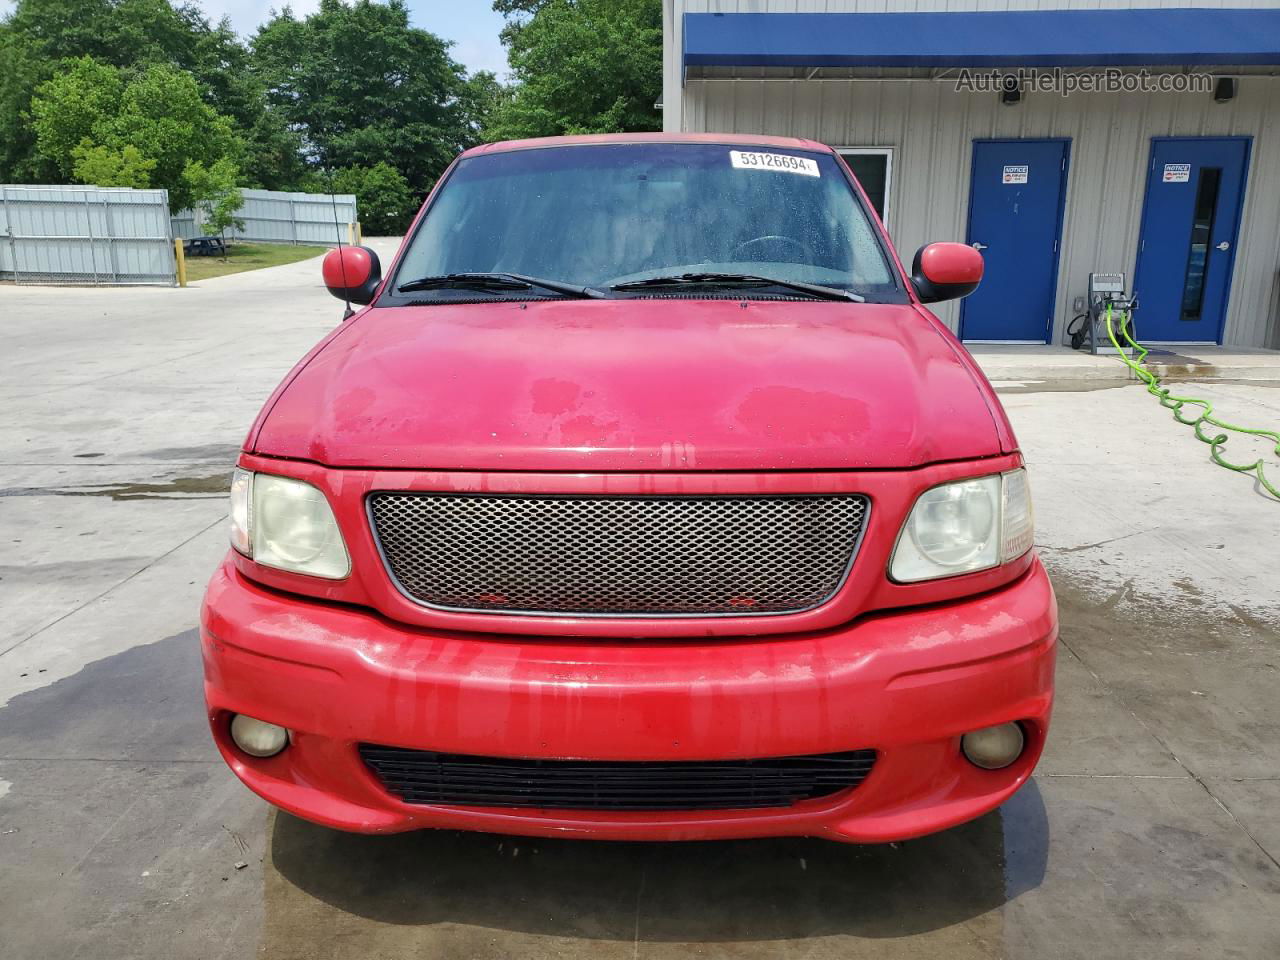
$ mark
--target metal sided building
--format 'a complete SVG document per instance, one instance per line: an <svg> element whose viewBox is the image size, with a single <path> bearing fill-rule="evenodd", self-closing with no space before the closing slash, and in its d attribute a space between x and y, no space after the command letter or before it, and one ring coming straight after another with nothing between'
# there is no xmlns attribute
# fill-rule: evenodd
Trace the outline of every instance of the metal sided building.
<svg viewBox="0 0 1280 960"><path fill-rule="evenodd" d="M965 341L1063 343L1093 273L1123 271L1141 300L1135 326L1142 341L1280 348L1280 0L1196 0L1186 3L1037 0L664 0L664 124L668 131L755 133L811 138L839 148L871 197L905 261L929 240L961 240L983 248L988 274L979 292L958 304L942 304L939 314Z"/></svg>

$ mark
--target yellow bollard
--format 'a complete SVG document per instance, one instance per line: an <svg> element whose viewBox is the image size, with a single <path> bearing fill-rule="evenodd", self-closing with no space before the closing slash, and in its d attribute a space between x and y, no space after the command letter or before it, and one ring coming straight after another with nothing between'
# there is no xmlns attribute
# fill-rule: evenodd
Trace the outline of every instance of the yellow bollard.
<svg viewBox="0 0 1280 960"><path fill-rule="evenodd" d="M176 274L177 283L181 287L187 287L187 280L183 240L180 238L175 238L175 252Z"/></svg>
<svg viewBox="0 0 1280 960"><path fill-rule="evenodd" d="M355 222L356 234L356 244L363 244L362 224L358 221Z"/></svg>
<svg viewBox="0 0 1280 960"><path fill-rule="evenodd" d="M349 221L347 225L348 229L348 245L355 245L355 235L354 224Z"/></svg>

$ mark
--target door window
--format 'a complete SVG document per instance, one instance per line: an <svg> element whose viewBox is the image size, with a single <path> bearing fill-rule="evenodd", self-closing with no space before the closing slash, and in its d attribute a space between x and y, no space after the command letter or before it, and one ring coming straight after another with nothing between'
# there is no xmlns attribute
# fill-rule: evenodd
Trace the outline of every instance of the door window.
<svg viewBox="0 0 1280 960"><path fill-rule="evenodd" d="M1183 321L1199 321L1203 309L1205 285L1209 260L1209 253L1221 178L1222 168L1204 167L1200 170L1192 222L1189 251L1184 281L1181 315Z"/></svg>

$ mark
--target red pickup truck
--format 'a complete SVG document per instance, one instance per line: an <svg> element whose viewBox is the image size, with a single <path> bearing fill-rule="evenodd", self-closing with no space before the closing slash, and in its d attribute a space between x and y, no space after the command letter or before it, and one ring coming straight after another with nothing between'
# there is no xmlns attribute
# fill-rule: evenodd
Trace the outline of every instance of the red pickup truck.
<svg viewBox="0 0 1280 960"><path fill-rule="evenodd" d="M217 747L236 774L265 799L310 821L364 833L440 827L547 836L674 840L799 834L858 842L897 840L946 828L993 809L1027 781L1044 745L1052 699L1057 617L1053 591L1032 546L1032 513L1022 456L998 399L971 357L924 304L969 294L982 278L981 255L960 243L928 244L906 272L856 180L831 148L795 138L654 134L564 138L488 145L462 153L438 182L385 275L373 250L345 246L326 255L322 276L332 293L360 307L305 356L272 395L246 437L231 489L231 550L208 587L200 625L208 715Z"/></svg>

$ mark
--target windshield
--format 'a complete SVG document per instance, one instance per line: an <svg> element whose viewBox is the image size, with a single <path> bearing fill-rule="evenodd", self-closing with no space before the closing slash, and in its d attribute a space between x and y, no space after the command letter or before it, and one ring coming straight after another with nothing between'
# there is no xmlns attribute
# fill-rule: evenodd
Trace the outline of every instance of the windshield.
<svg viewBox="0 0 1280 960"><path fill-rule="evenodd" d="M732 273L826 286L858 293L872 301L902 298L886 255L848 180L830 153L691 143L640 143L538 148L474 156L460 162L441 189L407 251L390 291L417 279L464 273L515 274L606 290L618 284L660 276ZM475 298L476 294L446 287L392 295L392 301Z"/></svg>

